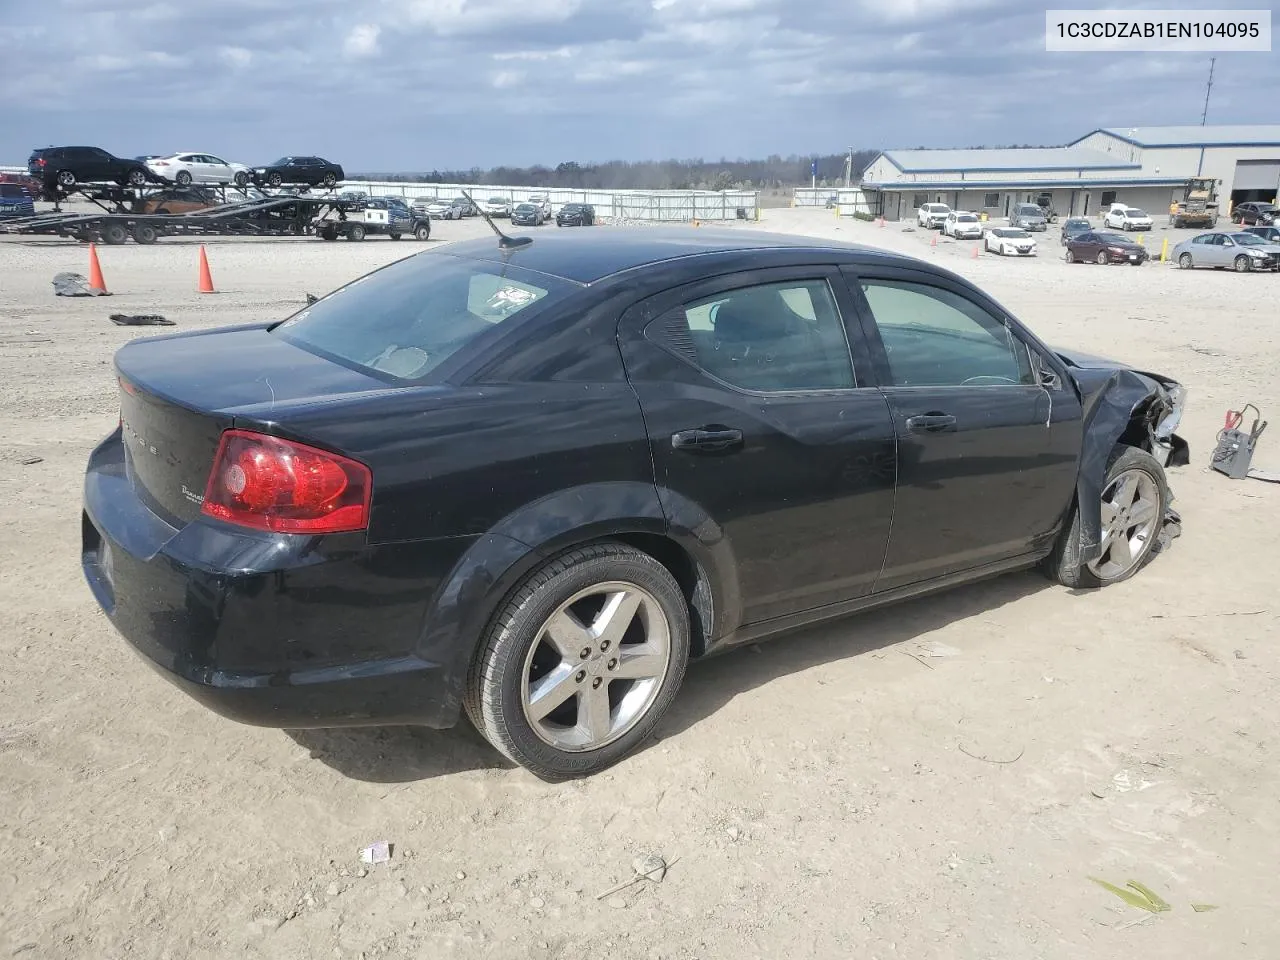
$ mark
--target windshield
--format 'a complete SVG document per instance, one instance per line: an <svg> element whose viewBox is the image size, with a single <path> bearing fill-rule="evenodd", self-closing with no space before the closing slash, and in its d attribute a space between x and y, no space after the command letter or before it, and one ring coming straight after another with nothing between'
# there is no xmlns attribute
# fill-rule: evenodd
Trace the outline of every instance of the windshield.
<svg viewBox="0 0 1280 960"><path fill-rule="evenodd" d="M939 204L926 205L926 210L933 213L940 213L949 212L950 208L945 205Z"/></svg>
<svg viewBox="0 0 1280 960"><path fill-rule="evenodd" d="M499 197L491 197L488 202L492 204L505 204L506 202L505 198Z"/></svg>
<svg viewBox="0 0 1280 960"><path fill-rule="evenodd" d="M520 203L514 209L519 212L528 212L535 209L534 205L529 203Z"/></svg>
<svg viewBox="0 0 1280 960"><path fill-rule="evenodd" d="M290 162L292 158L288 157L282 157L273 162L268 166L281 166L286 165Z"/></svg>
<svg viewBox="0 0 1280 960"><path fill-rule="evenodd" d="M1273 204L1269 203L1256 203L1255 208L1260 212L1275 212L1278 208Z"/></svg>
<svg viewBox="0 0 1280 960"><path fill-rule="evenodd" d="M1142 210L1137 208L1128 208L1126 211L1126 215L1133 217L1147 217L1146 213Z"/></svg>
<svg viewBox="0 0 1280 960"><path fill-rule="evenodd" d="M348 366L399 380L418 381L475 339L520 315L522 319L533 316L574 288L567 282L517 267L435 254L409 257L347 285L272 328L273 332L295 345Z"/></svg>
<svg viewBox="0 0 1280 960"><path fill-rule="evenodd" d="M1020 214L1025 216L1036 217L1042 216L1042 211L1040 207L1035 205L1024 205L1019 209Z"/></svg>

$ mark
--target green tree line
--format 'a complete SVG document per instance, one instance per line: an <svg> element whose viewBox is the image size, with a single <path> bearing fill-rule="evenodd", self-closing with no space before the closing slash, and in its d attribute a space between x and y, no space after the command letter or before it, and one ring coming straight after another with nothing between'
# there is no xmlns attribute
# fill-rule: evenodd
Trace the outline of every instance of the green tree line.
<svg viewBox="0 0 1280 960"><path fill-rule="evenodd" d="M816 159L818 184L831 185L843 183L847 153L816 156L788 155L772 155L762 159L627 161L618 160L599 163L562 162L554 167L538 165L526 167L498 166L489 169L449 170L434 169L411 172L370 172L352 176L352 180L375 180L399 182L429 182L593 189L767 189L808 185L811 181L811 163ZM855 183L863 169L879 154L879 150L856 150L853 156L853 172Z"/></svg>

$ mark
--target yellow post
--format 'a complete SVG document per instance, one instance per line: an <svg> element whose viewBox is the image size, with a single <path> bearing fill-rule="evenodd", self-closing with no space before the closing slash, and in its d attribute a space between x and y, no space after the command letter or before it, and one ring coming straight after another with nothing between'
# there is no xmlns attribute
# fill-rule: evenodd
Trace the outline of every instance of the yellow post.
<svg viewBox="0 0 1280 960"><path fill-rule="evenodd" d="M1167 262L1168 241L1167 237L1163 239L1160 257L1160 262Z"/></svg>
<svg viewBox="0 0 1280 960"><path fill-rule="evenodd" d="M1137 236L1137 242L1139 246L1144 246L1144 234L1140 233Z"/></svg>

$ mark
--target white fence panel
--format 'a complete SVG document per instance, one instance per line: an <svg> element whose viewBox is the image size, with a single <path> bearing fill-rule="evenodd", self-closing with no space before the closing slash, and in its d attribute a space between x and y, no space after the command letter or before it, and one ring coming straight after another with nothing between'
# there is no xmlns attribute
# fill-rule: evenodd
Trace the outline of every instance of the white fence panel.
<svg viewBox="0 0 1280 960"><path fill-rule="evenodd" d="M876 208L872 198L863 192L861 188L853 187L849 188L840 188L837 192L837 203L836 207L838 216L854 216L857 212L866 215L875 215L879 212Z"/></svg>
<svg viewBox="0 0 1280 960"><path fill-rule="evenodd" d="M757 218L758 196L755 191L647 191L603 190L496 185L479 185L382 181L346 181L342 189L363 190L371 196L399 196L411 201L422 198L439 198L450 200L468 191L477 202L493 197L501 197L515 203L526 201L534 194L546 194L554 211L569 202L589 203L595 207L599 216L618 219L651 221L732 220L740 218L739 209L747 220Z"/></svg>
<svg viewBox="0 0 1280 960"><path fill-rule="evenodd" d="M794 189L792 206L797 207L826 207L830 199L837 196L840 187L830 186L828 187L798 187Z"/></svg>

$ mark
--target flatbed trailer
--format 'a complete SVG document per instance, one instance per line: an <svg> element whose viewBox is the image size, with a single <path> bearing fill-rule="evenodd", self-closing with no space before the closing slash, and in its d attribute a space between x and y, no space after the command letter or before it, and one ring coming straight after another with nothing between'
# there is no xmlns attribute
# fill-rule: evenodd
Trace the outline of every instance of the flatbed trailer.
<svg viewBox="0 0 1280 960"><path fill-rule="evenodd" d="M165 188L130 188L117 185L84 183L61 195L64 201L73 193L99 209L95 211L65 211L57 201L53 210L0 221L0 233L61 236L111 245L133 240L140 244L152 244L162 237L191 235L292 236L314 235L330 241L342 237L358 242L370 234L386 234L398 240L402 234L425 240L430 236L430 218L414 218L406 223L388 221L386 210L370 209L368 197L344 197L335 190L316 191L306 188L283 188L272 191L227 185L200 187L212 191L223 203L185 213L139 213L130 208ZM249 199L250 191L256 191L258 199Z"/></svg>
<svg viewBox="0 0 1280 960"><path fill-rule="evenodd" d="M131 239L140 244L150 244L164 236L203 235L263 236L300 236L314 233L317 221L330 217L329 223L344 223L351 211L362 208L362 203L330 196L312 197L287 194L262 199L231 202L187 213L140 214L121 209L74 213L57 211L10 219L0 223L0 232L33 235L52 235L70 237L85 242L99 242L110 245L124 243Z"/></svg>

